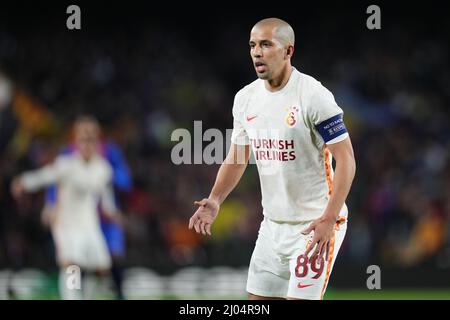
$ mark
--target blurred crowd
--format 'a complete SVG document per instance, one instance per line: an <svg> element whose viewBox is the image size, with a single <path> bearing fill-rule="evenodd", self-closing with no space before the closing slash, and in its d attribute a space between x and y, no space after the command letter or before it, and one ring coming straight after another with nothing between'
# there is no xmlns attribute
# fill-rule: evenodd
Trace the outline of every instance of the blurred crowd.
<svg viewBox="0 0 450 320"><path fill-rule="evenodd" d="M238 187L223 205L210 237L198 236L187 228L189 218L195 210L193 202L209 195L219 165L174 165L171 161L171 132L178 127L192 131L194 120L202 120L203 129L218 128L223 132L232 126L231 109L235 92L255 78L247 47L249 29L254 22L242 19L198 31L198 26L179 26L161 22L137 23L126 28L83 30L78 33L65 30L14 30L0 27L0 268L19 268L33 266L49 270L55 268L53 243L49 232L40 221L43 193L29 195L20 203L13 201L9 191L10 180L18 173L49 163L70 138L69 129L74 117L82 113L95 115L103 125L103 135L121 146L132 172L134 186L130 193L120 195L122 210L126 216L127 266L147 266L165 274L184 266L195 265L209 266L218 265L243 266L248 264L262 217L258 176L254 164L249 167ZM312 22L301 25L295 21L290 21L297 32L297 42L293 65L301 71L317 78L334 93L337 102L344 110L357 161L357 174L347 202L349 209L349 229L339 257L340 264L349 266L375 264L405 268L426 265L436 268L450 268L450 134L448 128L450 96L449 47L444 28L431 32L409 29L399 24L384 32L343 32L330 21L317 26Z"/></svg>

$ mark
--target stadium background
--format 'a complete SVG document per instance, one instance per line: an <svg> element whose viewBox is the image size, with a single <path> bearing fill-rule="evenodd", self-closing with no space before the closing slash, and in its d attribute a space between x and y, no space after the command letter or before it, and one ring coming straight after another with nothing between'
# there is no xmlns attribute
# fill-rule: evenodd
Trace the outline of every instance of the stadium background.
<svg viewBox="0 0 450 320"><path fill-rule="evenodd" d="M218 128L224 132L232 125L231 108L235 92L255 78L248 51L248 33L253 24L261 18L275 16L286 19L295 28L297 40L293 63L299 70L317 78L334 93L336 100L346 113L346 122L351 134L357 162L357 174L347 202L350 209L349 228L331 279L327 299L379 299L450 298L450 137L448 128L450 95L449 50L449 22L436 2L412 6L381 3L382 29L371 31L366 28L366 3L344 5L321 3L268 10L264 5L237 10L235 4L206 7L190 4L161 9L139 2L130 2L126 7L106 2L94 4L79 2L82 13L82 31L66 30L66 9L69 4L5 4L0 12L0 71L15 84L13 103L0 106L0 298L8 298L7 284L10 280L19 298L56 298L56 268L51 235L40 223L43 193L29 195L19 205L12 200L8 190L11 178L21 171L43 165L53 158L61 145L67 142L69 124L78 113L91 113L98 117L104 127L105 135L120 145L130 165L134 182L132 193L122 196L123 210L127 217L127 274L125 288L128 298L243 298L247 268L261 218L259 183L255 165L250 166L238 187L223 205L211 237L203 238L187 230L187 222L194 210L193 201L208 195L218 169L217 165L173 165L170 160L172 129L181 128L192 130L194 120L202 120L203 129ZM370 292L366 287L368 265L380 265L382 290Z"/></svg>

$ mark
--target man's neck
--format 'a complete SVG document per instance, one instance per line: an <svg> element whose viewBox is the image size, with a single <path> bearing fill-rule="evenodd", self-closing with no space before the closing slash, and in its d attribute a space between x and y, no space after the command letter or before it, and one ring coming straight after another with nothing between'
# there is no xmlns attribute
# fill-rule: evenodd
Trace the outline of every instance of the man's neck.
<svg viewBox="0 0 450 320"><path fill-rule="evenodd" d="M290 78L293 68L289 63L281 72L278 77L268 80L265 81L265 86L267 90L271 92L275 92L280 90L283 89L288 82Z"/></svg>
<svg viewBox="0 0 450 320"><path fill-rule="evenodd" d="M80 153L81 159L82 159L84 163L88 163L92 160L93 156L94 155L89 156L85 156L81 154Z"/></svg>

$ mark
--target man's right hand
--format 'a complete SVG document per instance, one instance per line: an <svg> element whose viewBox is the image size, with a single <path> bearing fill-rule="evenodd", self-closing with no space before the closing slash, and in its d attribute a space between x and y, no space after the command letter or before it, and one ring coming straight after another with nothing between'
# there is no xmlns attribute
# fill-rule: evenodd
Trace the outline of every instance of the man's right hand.
<svg viewBox="0 0 450 320"><path fill-rule="evenodd" d="M199 233L211 235L211 226L218 214L220 205L215 200L209 199L204 199L200 201L195 201L194 204L200 206L194 214L189 221L189 229L194 228L197 233Z"/></svg>
<svg viewBox="0 0 450 320"><path fill-rule="evenodd" d="M11 185L11 193L16 200L22 196L24 192L24 189L19 178L17 177L13 179Z"/></svg>

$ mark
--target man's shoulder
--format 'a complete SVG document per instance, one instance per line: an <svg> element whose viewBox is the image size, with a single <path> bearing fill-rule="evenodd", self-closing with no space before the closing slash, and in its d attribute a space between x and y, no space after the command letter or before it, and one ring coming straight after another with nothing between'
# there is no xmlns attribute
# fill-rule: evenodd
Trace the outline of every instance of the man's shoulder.
<svg viewBox="0 0 450 320"><path fill-rule="evenodd" d="M318 80L314 77L310 75L303 73L299 72L300 84L300 91L302 96L303 102L304 100L306 106L310 104L315 105L316 100L321 100L325 98L328 99L333 96L329 89L323 85L321 81Z"/></svg>
<svg viewBox="0 0 450 320"><path fill-rule="evenodd" d="M236 93L236 98L242 98L250 95L256 92L256 89L260 87L260 82L263 80L257 79L252 82L246 85L242 88Z"/></svg>
<svg viewBox="0 0 450 320"><path fill-rule="evenodd" d="M75 160L76 158L76 157L74 153L61 153L57 155L55 159L55 162L59 164L67 164Z"/></svg>
<svg viewBox="0 0 450 320"><path fill-rule="evenodd" d="M314 77L305 73L299 72L301 71L296 70L295 72L297 72L299 80L304 90L310 93L314 92L314 91L323 86L319 80L318 80Z"/></svg>
<svg viewBox="0 0 450 320"><path fill-rule="evenodd" d="M77 159L74 153L66 153L62 154L58 154L55 158L53 162L54 168L60 172L70 173L76 165Z"/></svg>
<svg viewBox="0 0 450 320"><path fill-rule="evenodd" d="M100 154L96 154L94 158L95 164L98 166L100 166L107 169L108 171L111 168L111 164L109 162L104 156Z"/></svg>

